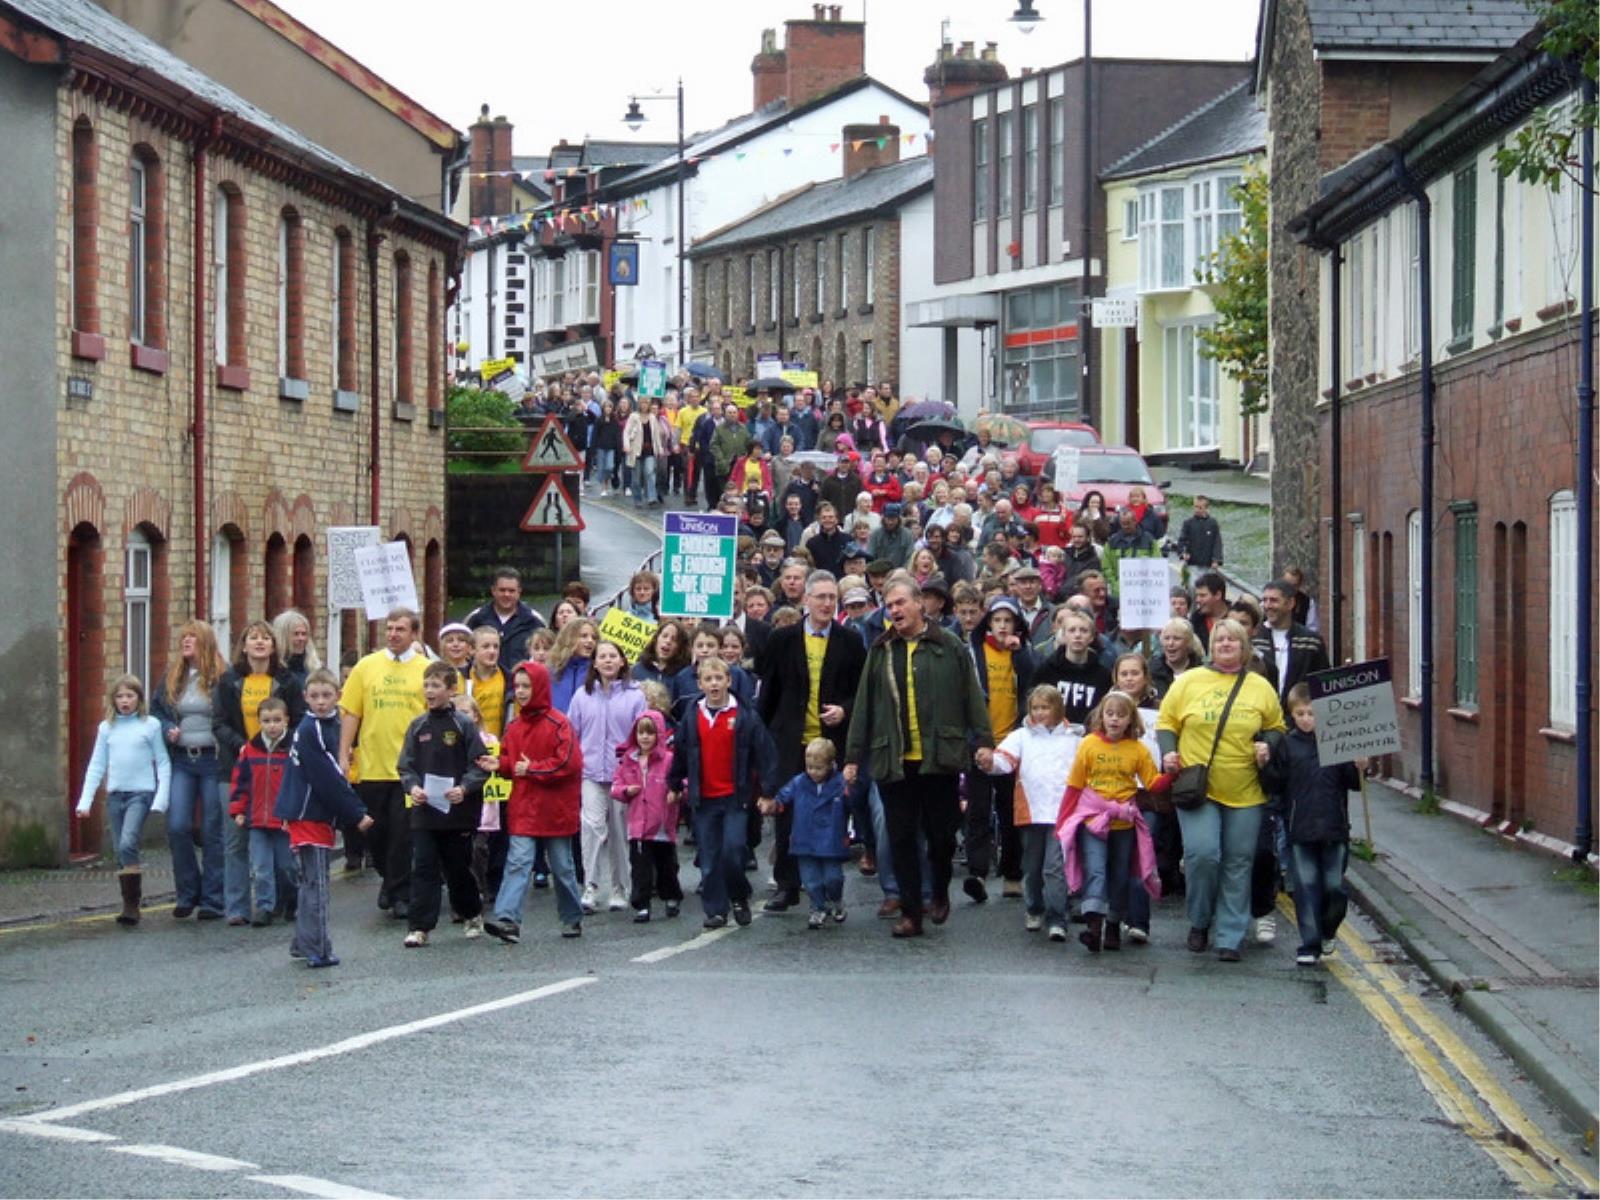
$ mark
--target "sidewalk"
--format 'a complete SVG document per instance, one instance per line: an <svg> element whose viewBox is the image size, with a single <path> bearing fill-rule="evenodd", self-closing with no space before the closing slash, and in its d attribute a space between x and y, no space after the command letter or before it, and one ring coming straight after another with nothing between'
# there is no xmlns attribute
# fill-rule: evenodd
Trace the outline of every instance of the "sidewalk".
<svg viewBox="0 0 1600 1200"><path fill-rule="evenodd" d="M1420 815L1412 798L1380 782L1367 781L1376 861L1351 860L1349 876L1353 897L1450 997L1530 1078L1593 1145L1600 1092L1600 979L1600 899L1590 874L1586 884L1571 863L1515 846L1449 814ZM1352 802L1353 835L1365 834L1360 807Z"/></svg>
<svg viewBox="0 0 1600 1200"><path fill-rule="evenodd" d="M1163 490L1175 496L1191 497L1200 494L1222 503L1267 506L1271 504L1271 485L1268 479L1235 469L1197 470L1175 464L1159 465L1151 464L1150 469L1152 478L1163 485L1170 480L1170 488L1163 486Z"/></svg>
<svg viewBox="0 0 1600 1200"><path fill-rule="evenodd" d="M120 911L117 871L112 859L104 858L88 865L51 869L25 869L0 871L0 933L12 927ZM141 852L143 871L143 906L170 904L174 896L170 854L163 836L152 842L148 826L146 843Z"/></svg>

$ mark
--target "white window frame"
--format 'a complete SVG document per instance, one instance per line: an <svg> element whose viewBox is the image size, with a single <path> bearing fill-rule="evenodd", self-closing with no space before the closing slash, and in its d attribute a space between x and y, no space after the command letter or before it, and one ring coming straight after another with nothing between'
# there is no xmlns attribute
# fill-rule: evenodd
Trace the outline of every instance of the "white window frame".
<svg viewBox="0 0 1600 1200"><path fill-rule="evenodd" d="M849 236L847 232L838 233L836 244L839 305L840 310L848 311L850 300L850 279L848 246Z"/></svg>
<svg viewBox="0 0 1600 1200"><path fill-rule="evenodd" d="M1138 197L1134 196L1123 200L1123 223L1121 237L1122 241L1137 241L1139 236L1140 202Z"/></svg>
<svg viewBox="0 0 1600 1200"><path fill-rule="evenodd" d="M214 359L220 365L228 365L228 342L229 334L228 309L228 236L229 196L223 188L217 187L213 193L212 262Z"/></svg>
<svg viewBox="0 0 1600 1200"><path fill-rule="evenodd" d="M1344 373L1346 379L1361 376L1365 370L1365 271L1364 234L1359 234L1349 242L1346 257L1347 281L1347 317L1349 336L1348 359ZM1343 380L1332 380L1335 385L1341 384Z"/></svg>
<svg viewBox="0 0 1600 1200"><path fill-rule="evenodd" d="M548 320L549 312L549 277L548 260L541 257L535 257L530 265L530 329L542 331L549 328Z"/></svg>
<svg viewBox="0 0 1600 1200"><path fill-rule="evenodd" d="M997 154L998 176L997 194L994 209L995 217L1002 219L1009 218L1012 214L1014 199L1011 172L1014 148L1013 141L1014 114L1010 111L996 114L999 149Z"/></svg>
<svg viewBox="0 0 1600 1200"><path fill-rule="evenodd" d="M563 259L565 300L564 305L563 324L578 324L583 318L584 285L583 274L585 252L580 252Z"/></svg>
<svg viewBox="0 0 1600 1200"><path fill-rule="evenodd" d="M220 531L213 536L211 558L211 622L219 645L232 646L231 614L232 556L234 548L233 540Z"/></svg>
<svg viewBox="0 0 1600 1200"><path fill-rule="evenodd" d="M782 250L771 247L766 253L766 265L768 274L767 287L768 309L767 319L775 324L779 319L781 292L781 272Z"/></svg>
<svg viewBox="0 0 1600 1200"><path fill-rule="evenodd" d="M869 225L862 230L862 249L864 278L863 282L865 295L864 302L869 305L873 304L875 299L875 285L876 227Z"/></svg>
<svg viewBox="0 0 1600 1200"><path fill-rule="evenodd" d="M1022 153L1024 173L1022 192L1023 212L1034 212L1038 206L1038 190L1037 183L1039 144L1039 104L1026 105L1022 110L1021 128L1023 143Z"/></svg>
<svg viewBox="0 0 1600 1200"><path fill-rule="evenodd" d="M1057 96L1049 101L1050 125L1050 176L1049 205L1060 206L1064 201L1065 167L1065 100Z"/></svg>
<svg viewBox="0 0 1600 1200"><path fill-rule="evenodd" d="M124 627L124 666L126 672L139 678L148 689L150 685L149 671L151 622L151 606L154 560L152 543L142 530L135 529L128 534L125 551L123 605Z"/></svg>
<svg viewBox="0 0 1600 1200"><path fill-rule="evenodd" d="M600 253L596 250L581 251L580 260L581 271L580 288L580 296L581 310L579 314L579 323L588 324L597 324L600 319Z"/></svg>
<svg viewBox="0 0 1600 1200"><path fill-rule="evenodd" d="M799 268L799 254L800 248L797 242L788 247L789 259L788 263L791 279L792 305L790 316L795 319L799 318L803 294L803 289L801 275Z"/></svg>
<svg viewBox="0 0 1600 1200"><path fill-rule="evenodd" d="M1189 236L1188 252L1192 272L1196 279L1208 279L1210 274L1211 258L1217 246L1215 190L1217 181L1208 175L1190 181L1187 200L1187 212Z"/></svg>
<svg viewBox="0 0 1600 1200"><path fill-rule="evenodd" d="M566 282L567 269L565 257L549 259L549 328L563 328L566 324L565 316L567 287Z"/></svg>
<svg viewBox="0 0 1600 1200"><path fill-rule="evenodd" d="M815 273L814 313L822 314L825 310L826 275L825 277L826 240L822 238L814 239Z"/></svg>
<svg viewBox="0 0 1600 1200"><path fill-rule="evenodd" d="M147 299L146 228L149 172L144 160L136 155L130 159L129 242L129 299L130 303L129 340L136 344L145 345L147 314Z"/></svg>
<svg viewBox="0 0 1600 1200"><path fill-rule="evenodd" d="M973 121L973 217L975 221L987 220L992 206L988 185L989 145L987 119L981 118Z"/></svg>
<svg viewBox="0 0 1600 1200"><path fill-rule="evenodd" d="M1576 620L1578 591L1577 568L1577 508L1574 492L1564 489L1552 495L1549 504L1550 559L1549 564L1549 720L1552 728L1568 732L1576 728Z"/></svg>
<svg viewBox="0 0 1600 1200"><path fill-rule="evenodd" d="M869 383L877 379L874 349L874 343L870 338L862 341L863 380Z"/></svg>
<svg viewBox="0 0 1600 1200"><path fill-rule="evenodd" d="M1422 515L1420 510L1411 510L1407 517L1406 534L1407 574L1408 662L1407 696L1415 700L1421 698L1422 688L1422 582L1421 577Z"/></svg>
<svg viewBox="0 0 1600 1200"><path fill-rule="evenodd" d="M1192 284L1192 276L1186 273L1193 261L1186 252L1186 184L1180 182L1155 186L1141 191L1139 197L1140 293L1187 290ZM1170 212L1172 197L1176 202L1177 210L1175 215ZM1170 258L1164 251L1172 251Z"/></svg>
<svg viewBox="0 0 1600 1200"><path fill-rule="evenodd" d="M1215 323L1214 318L1168 324L1163 327L1163 419L1166 449L1205 449L1220 445L1221 421L1220 388L1217 364L1202 353L1199 331Z"/></svg>
<svg viewBox="0 0 1600 1200"><path fill-rule="evenodd" d="M1366 533L1364 519L1361 515L1351 515L1349 519L1351 553L1350 557L1352 608L1351 612L1352 648L1356 661L1368 661L1367 588L1366 570L1367 558Z"/></svg>
<svg viewBox="0 0 1600 1200"><path fill-rule="evenodd" d="M1407 362L1419 358L1421 350L1420 305L1420 241L1419 208L1414 201L1406 205L1402 228L1405 248L1405 276L1404 283L1405 309L1403 345L1405 358Z"/></svg>

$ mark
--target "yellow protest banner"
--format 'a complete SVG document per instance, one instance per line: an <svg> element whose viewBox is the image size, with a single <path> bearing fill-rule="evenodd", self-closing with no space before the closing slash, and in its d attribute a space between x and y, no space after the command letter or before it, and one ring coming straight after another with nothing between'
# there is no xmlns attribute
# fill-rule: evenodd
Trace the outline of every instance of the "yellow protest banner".
<svg viewBox="0 0 1600 1200"><path fill-rule="evenodd" d="M621 372L617 370L608 370L602 374L602 385L605 391L609 394L610 390L620 381Z"/></svg>
<svg viewBox="0 0 1600 1200"><path fill-rule="evenodd" d="M621 608L614 607L608 610L598 629L599 639L615 642L622 650L629 664L635 663L656 630L658 622L633 616Z"/></svg>
<svg viewBox="0 0 1600 1200"><path fill-rule="evenodd" d="M480 364L479 370L480 378L486 382L506 372L514 372L516 365L515 359L509 358L499 358L501 359L486 360Z"/></svg>
<svg viewBox="0 0 1600 1200"><path fill-rule="evenodd" d="M721 393L724 400L731 400L742 408L748 407L755 402L755 397L749 395L745 388L736 386L723 386Z"/></svg>
<svg viewBox="0 0 1600 1200"><path fill-rule="evenodd" d="M491 774L483 786L482 799L484 803L504 803L508 801L511 795L512 787L512 781L497 774Z"/></svg>
<svg viewBox="0 0 1600 1200"><path fill-rule="evenodd" d="M786 370L781 371L781 378L798 388L817 388L819 384L818 372L814 370Z"/></svg>

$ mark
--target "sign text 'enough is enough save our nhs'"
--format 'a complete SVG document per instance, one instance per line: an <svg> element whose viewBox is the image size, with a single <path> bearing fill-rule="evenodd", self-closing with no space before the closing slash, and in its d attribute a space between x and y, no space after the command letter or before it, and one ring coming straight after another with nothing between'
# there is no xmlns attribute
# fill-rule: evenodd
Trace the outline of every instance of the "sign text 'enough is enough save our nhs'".
<svg viewBox="0 0 1600 1200"><path fill-rule="evenodd" d="M733 614L733 587L736 570L738 522L736 515L674 512L664 515L663 574L660 608L661 615L730 620Z"/></svg>

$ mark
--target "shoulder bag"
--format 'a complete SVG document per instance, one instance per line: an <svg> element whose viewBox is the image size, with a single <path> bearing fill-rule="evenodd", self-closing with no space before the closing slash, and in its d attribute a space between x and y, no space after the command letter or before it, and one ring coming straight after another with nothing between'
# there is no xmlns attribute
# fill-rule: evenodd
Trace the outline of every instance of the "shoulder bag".
<svg viewBox="0 0 1600 1200"><path fill-rule="evenodd" d="M1172 804L1178 809L1188 812L1199 808L1206 802L1210 766L1215 757L1229 714L1242 685L1248 667L1242 665L1237 679L1229 695L1219 721L1210 754L1205 764L1195 764L1182 767L1173 783L1169 793Z"/></svg>

